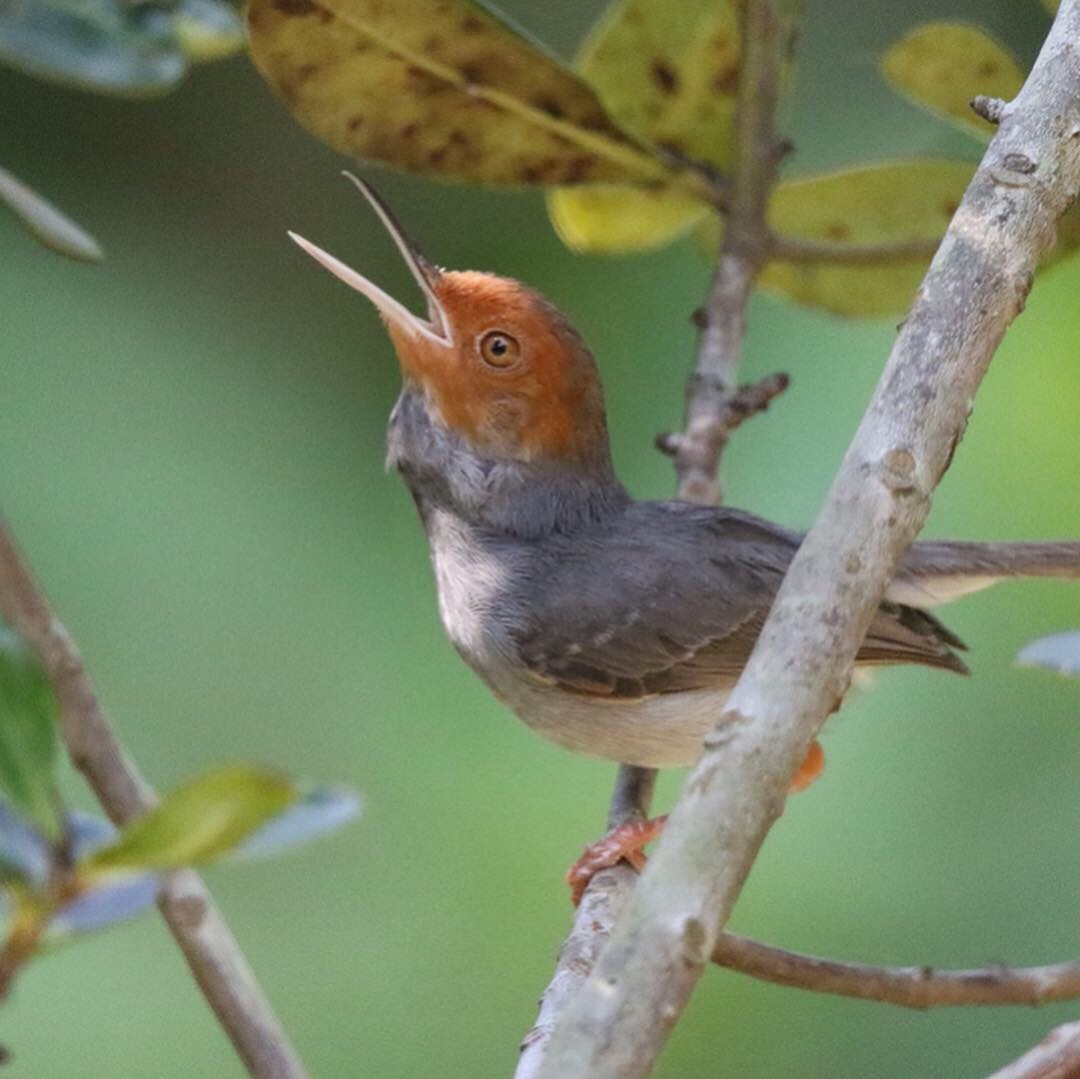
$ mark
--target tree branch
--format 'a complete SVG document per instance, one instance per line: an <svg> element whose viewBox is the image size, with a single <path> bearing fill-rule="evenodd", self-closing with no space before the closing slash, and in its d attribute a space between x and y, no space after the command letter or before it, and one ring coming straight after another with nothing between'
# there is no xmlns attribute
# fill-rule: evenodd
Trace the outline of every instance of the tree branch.
<svg viewBox="0 0 1080 1079"><path fill-rule="evenodd" d="M628 899L611 941L552 1036L542 1075L562 1079L632 1079L646 1075L701 975L769 828L782 811L788 786L828 713L838 706L848 686L852 662L899 557L919 532L929 511L930 497L962 435L976 390L1007 327L1021 311L1040 256L1053 242L1055 223L1080 188L1080 0L1064 0L1046 42L1018 98L1004 110L999 127L941 243L818 519L794 558L754 651L681 794L655 854Z"/></svg>
<svg viewBox="0 0 1080 1079"><path fill-rule="evenodd" d="M1071 1022L1054 1028L1044 1039L1021 1057L995 1072L987 1079L1076 1079L1080 1074L1080 1022Z"/></svg>
<svg viewBox="0 0 1080 1079"><path fill-rule="evenodd" d="M790 44L790 27L773 23L765 6L755 0L739 8L744 52L737 91L735 126L738 165L729 190L725 189L726 230L706 306L694 317L700 332L695 367L687 383L685 431L657 436L657 447L675 459L679 498L710 504L721 502L720 459L731 433L744 421L764 408L789 385L787 375L775 374L749 386L737 386L737 375L745 324L745 312L756 277L769 256L771 240L764 215L779 160L787 146L777 142L772 130L781 72ZM515 1079L534 1079L540 1072L554 1026L588 977L609 936L615 919L638 875L622 863L595 876L587 888L558 957L554 977L542 995L538 1020L523 1041ZM656 776L654 770L623 765L619 770L608 819L608 828L647 817Z"/></svg>
<svg viewBox="0 0 1080 1079"><path fill-rule="evenodd" d="M971 970L937 970L929 966L887 967L836 961L786 950L726 932L719 935L711 960L721 966L774 984L917 1009L948 1006L987 1005L1034 1005L1080 998L1080 960L1023 968L1013 968L997 965Z"/></svg>
<svg viewBox="0 0 1080 1079"><path fill-rule="evenodd" d="M124 751L101 708L73 640L50 607L21 556L6 523L0 517L0 615L37 650L52 685L58 704L60 733L71 758L114 823L124 825L156 805L157 796ZM304 1079L306 1073L230 931L196 872L185 870L169 875L157 903L203 994L250 1073L260 1079Z"/></svg>

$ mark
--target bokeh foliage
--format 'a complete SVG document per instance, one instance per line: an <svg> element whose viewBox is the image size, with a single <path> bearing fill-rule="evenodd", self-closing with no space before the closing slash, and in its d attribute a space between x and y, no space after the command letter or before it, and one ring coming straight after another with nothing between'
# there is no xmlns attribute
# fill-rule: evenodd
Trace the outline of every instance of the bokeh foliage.
<svg viewBox="0 0 1080 1079"><path fill-rule="evenodd" d="M55 197L106 241L111 258L93 269L59 263L2 218L5 313L0 428L0 500L70 626L133 753L166 789L213 762L257 755L302 774L340 776L367 794L367 822L279 863L208 870L211 883L313 1074L507 1075L568 919L560 873L604 817L612 769L547 746L509 717L453 655L437 623L424 543L405 492L382 472L381 434L398 379L381 326L292 250L283 230L299 227L405 297L411 284L395 253L335 175L342 159L287 121L261 81L240 60L199 70L179 94L139 105L94 98L0 74L5 163ZM1075 589L1034 582L975 596L943 614L972 647L972 680L919 671L888 671L829 722L824 780L791 803L757 864L734 928L809 951L891 962L1048 961L1075 953L1075 762L1080 754L1080 712L1074 683L1010 666L1019 645L1078 622ZM487 193L383 175L378 185L437 262L497 270L531 281L569 312L596 352L605 376L617 463L635 494L661 498L672 491L670 464L647 448L653 431L677 425L693 336L686 317L704 295L706 266L689 242L619 260L573 259L554 238L537 195ZM661 1063L660 1076L849 1076L974 1075L988 1072L1076 1010L1072 1006L919 1014L798 994L712 971ZM242 1075L158 921L150 919L68 949L29 969L0 1020L14 1075ZM1040 281L998 358L935 507L932 534L994 538L1076 535L1080 506L1072 484L1080 379L1075 363L1077 267L1071 263ZM919 19L978 20L1028 64L1047 26L1038 4L920 1L913 4L809 5L789 107L800 138L796 167L813 175L888 157L976 157L975 143L904 104L880 79L875 61ZM890 320L842 322L759 295L753 304L745 376L790 370L794 386L767 416L741 430L726 458L730 501L797 527L811 520L894 335ZM600 15L602 4L510 5L513 14L568 58ZM662 805L680 778L664 777Z"/></svg>

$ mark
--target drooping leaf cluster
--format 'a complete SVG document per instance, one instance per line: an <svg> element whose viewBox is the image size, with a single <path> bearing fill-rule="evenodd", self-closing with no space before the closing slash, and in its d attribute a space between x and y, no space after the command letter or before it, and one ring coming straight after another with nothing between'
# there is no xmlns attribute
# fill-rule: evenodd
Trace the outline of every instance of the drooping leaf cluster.
<svg viewBox="0 0 1080 1079"><path fill-rule="evenodd" d="M615 0L585 41L571 71L491 8L474 0L249 0L248 19L253 60L299 122L345 155L441 178L501 185L535 185L547 188L550 216L561 238L576 251L615 254L663 246L692 231L710 251L722 236L726 175L736 152L734 113L742 58L734 0ZM769 219L779 242L759 284L796 302L846 315L881 315L904 310L974 171L974 161L910 159L862 164L829 175L782 178L772 196ZM1011 98L1023 79L1008 51L975 27L940 21L917 27L882 57L882 72L892 85L925 108L984 138L991 128L967 106L976 94ZM1080 228L1071 220L1063 228L1058 255L1074 248Z"/></svg>

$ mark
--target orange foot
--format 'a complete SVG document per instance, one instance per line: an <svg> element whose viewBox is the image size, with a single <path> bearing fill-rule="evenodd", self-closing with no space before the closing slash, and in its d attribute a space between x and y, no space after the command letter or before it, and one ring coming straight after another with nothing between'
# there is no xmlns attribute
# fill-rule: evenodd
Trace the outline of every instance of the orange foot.
<svg viewBox="0 0 1080 1079"><path fill-rule="evenodd" d="M579 905L585 890L592 878L603 869L609 868L624 860L639 872L644 868L647 859L642 849L660 834L667 819L667 814L650 820L628 822L611 830L597 841L585 848L582 855L568 870L565 878L570 887L573 906ZM816 740L811 745L804 760L790 785L789 794L806 790L821 774L825 764L824 752Z"/></svg>

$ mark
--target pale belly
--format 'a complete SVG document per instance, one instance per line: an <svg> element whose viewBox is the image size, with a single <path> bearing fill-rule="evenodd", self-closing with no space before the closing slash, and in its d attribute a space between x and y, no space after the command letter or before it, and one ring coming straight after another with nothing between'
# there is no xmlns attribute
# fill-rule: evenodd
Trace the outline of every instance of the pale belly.
<svg viewBox="0 0 1080 1079"><path fill-rule="evenodd" d="M664 695L628 702L579 695L536 684L515 674L504 678L486 677L498 697L525 723L542 736L571 751L616 762L656 768L689 766L699 758L704 737L723 712L731 687Z"/></svg>

